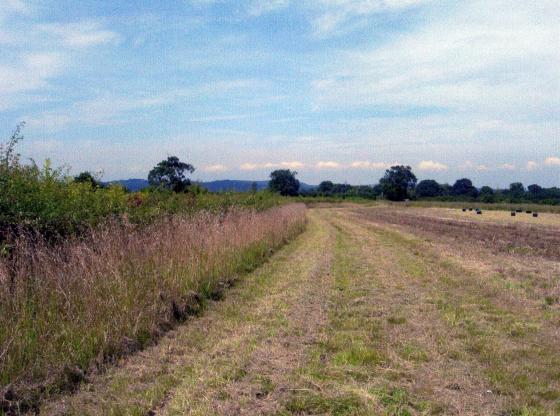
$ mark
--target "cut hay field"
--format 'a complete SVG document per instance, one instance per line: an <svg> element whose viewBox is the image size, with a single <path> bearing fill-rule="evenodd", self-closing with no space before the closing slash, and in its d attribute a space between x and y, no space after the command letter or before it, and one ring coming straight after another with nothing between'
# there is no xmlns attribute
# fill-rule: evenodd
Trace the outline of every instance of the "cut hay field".
<svg viewBox="0 0 560 416"><path fill-rule="evenodd" d="M212 301L204 314L175 328L154 345L122 359L105 373L94 376L75 393L43 404L41 414L90 415L482 415L520 416L560 414L560 215L547 214L535 219L524 213L514 218L506 212L476 214L443 208L432 208L347 205L321 205L308 210L307 230L272 256L267 263L240 279L220 301Z"/></svg>

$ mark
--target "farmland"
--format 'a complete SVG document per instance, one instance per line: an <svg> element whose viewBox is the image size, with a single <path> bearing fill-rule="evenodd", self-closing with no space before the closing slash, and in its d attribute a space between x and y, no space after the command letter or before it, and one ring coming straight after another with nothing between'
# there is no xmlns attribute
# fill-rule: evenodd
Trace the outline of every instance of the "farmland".
<svg viewBox="0 0 560 416"><path fill-rule="evenodd" d="M41 407L44 414L258 415L292 415L315 414L338 415L421 415L436 414L477 415L543 415L560 413L560 265L560 219L554 214L510 217L509 212L501 211L479 215L443 208L319 204L308 210L307 230L271 257L267 263L238 280L221 301L211 301L205 313L173 329L156 344L123 359L104 373L92 376L75 394L54 398Z"/></svg>

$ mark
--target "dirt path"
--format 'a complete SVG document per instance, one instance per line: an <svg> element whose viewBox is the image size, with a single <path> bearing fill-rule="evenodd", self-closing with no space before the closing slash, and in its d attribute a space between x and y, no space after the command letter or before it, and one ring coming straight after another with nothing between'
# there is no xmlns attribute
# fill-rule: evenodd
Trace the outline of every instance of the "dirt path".
<svg viewBox="0 0 560 416"><path fill-rule="evenodd" d="M503 282L471 259L462 259L457 247L450 247L447 242L434 242L389 224L372 222L349 207L310 210L308 231L278 253L265 266L245 277L227 293L225 300L211 304L204 316L191 320L168 335L155 346L123 361L120 365L85 386L76 394L46 405L43 414L102 415L426 415L542 415L560 413L560 359L554 331L560 322L557 308L537 308L537 304L503 290Z"/></svg>

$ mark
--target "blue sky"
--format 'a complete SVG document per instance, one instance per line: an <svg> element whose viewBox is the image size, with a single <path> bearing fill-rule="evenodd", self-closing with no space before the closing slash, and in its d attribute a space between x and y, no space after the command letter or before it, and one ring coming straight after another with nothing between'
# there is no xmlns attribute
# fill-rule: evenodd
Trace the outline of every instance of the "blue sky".
<svg viewBox="0 0 560 416"><path fill-rule="evenodd" d="M7 138L18 120L27 121L20 153L39 161L50 157L55 165L67 164L73 173L85 170L102 171L105 179L145 177L152 166L168 155L174 154L196 166L195 179L266 179L270 171L281 166L299 171L300 180L314 184L326 179L359 184L376 183L386 167L395 163L410 164L419 177L451 182L460 177L471 177L477 185L503 186L515 181L560 186L560 8L556 0L523 1L349 0L179 0L175 1L35 0L0 0L0 135Z"/></svg>

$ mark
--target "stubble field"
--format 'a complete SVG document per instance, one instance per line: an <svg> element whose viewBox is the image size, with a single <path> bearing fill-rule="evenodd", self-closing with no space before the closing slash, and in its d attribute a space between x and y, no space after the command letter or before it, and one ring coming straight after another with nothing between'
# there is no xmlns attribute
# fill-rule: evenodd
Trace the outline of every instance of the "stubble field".
<svg viewBox="0 0 560 416"><path fill-rule="evenodd" d="M222 301L213 302L202 317L192 319L170 332L155 345L125 359L104 374L95 377L75 394L44 404L43 414L224 415L541 415L560 414L560 216L549 213L537 219L497 211L479 216L450 209L347 205L321 205L309 210L307 230L258 269L239 280Z"/></svg>

